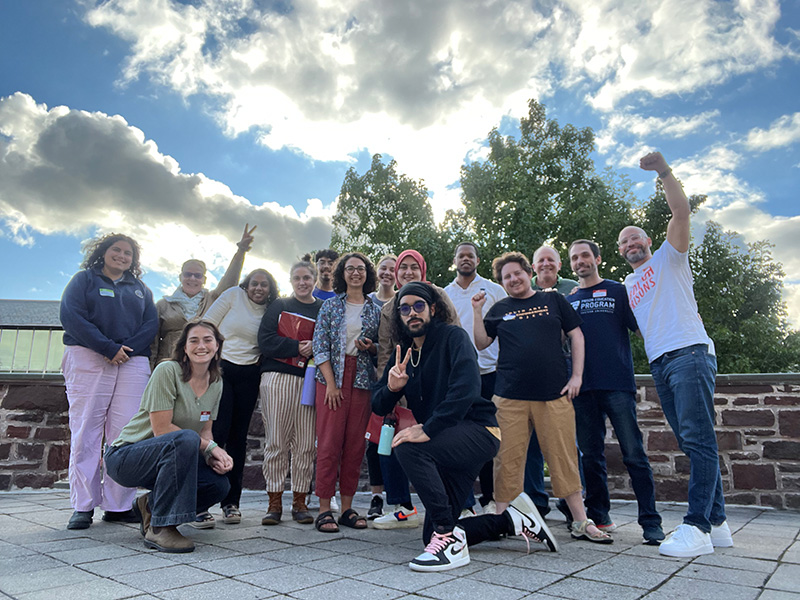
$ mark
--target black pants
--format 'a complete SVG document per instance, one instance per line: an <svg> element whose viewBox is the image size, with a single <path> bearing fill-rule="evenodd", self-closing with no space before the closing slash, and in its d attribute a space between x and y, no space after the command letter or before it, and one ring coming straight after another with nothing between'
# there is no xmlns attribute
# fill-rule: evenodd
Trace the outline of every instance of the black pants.
<svg viewBox="0 0 800 600"><path fill-rule="evenodd" d="M462 421L442 431L429 441L422 443L404 443L392 449L426 509L423 531L423 541L427 545L433 532L444 533L452 531L457 522L464 503L481 467L496 454L499 447L499 440L483 426L470 421Z"/></svg>
<svg viewBox="0 0 800 600"><path fill-rule="evenodd" d="M384 482L380 464L379 456L377 453L378 444L370 441L368 441L366 445L366 455L368 470L369 482L370 486L383 486Z"/></svg>
<svg viewBox="0 0 800 600"><path fill-rule="evenodd" d="M260 368L257 364L241 366L222 359L221 364L223 372L223 389L217 417L212 426L213 439L232 457L234 467L227 474L230 485L230 491L221 503L222 507L232 504L238 506L241 498L244 465L246 457L248 430L259 392Z"/></svg>
<svg viewBox="0 0 800 600"><path fill-rule="evenodd" d="M493 457L484 464L479 473L479 482L481 494L480 502L481 506L484 506L494 499L493 495L494 491L493 478L494 469L493 468ZM496 378L496 371L481 375L481 396L485 399L491 401L494 393Z"/></svg>

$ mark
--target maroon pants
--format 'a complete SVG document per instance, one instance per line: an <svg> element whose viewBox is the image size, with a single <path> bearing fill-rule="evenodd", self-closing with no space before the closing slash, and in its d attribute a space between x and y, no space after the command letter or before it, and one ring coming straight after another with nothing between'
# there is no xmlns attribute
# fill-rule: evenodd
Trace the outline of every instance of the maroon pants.
<svg viewBox="0 0 800 600"><path fill-rule="evenodd" d="M337 410L331 410L325 403L326 385L316 382L316 410L317 462L315 491L318 497L328 499L335 495L337 478L339 482L340 495L353 496L357 490L361 466L365 449L365 433L370 413L370 391L353 387L356 370L356 357L346 356L341 392L343 401Z"/></svg>

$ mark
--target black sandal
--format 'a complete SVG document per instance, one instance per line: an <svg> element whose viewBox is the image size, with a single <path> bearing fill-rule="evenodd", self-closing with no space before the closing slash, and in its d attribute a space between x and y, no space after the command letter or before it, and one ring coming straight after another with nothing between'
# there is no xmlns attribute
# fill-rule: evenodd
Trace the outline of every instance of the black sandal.
<svg viewBox="0 0 800 600"><path fill-rule="evenodd" d="M314 523L316 529L321 532L326 533L339 533L339 528L335 520L331 511L326 511L319 514ZM336 528L330 528L324 529L323 526L332 524Z"/></svg>
<svg viewBox="0 0 800 600"><path fill-rule="evenodd" d="M354 509L350 508L341 515L338 521L339 524L354 529L367 529L367 522L365 517L359 515Z"/></svg>

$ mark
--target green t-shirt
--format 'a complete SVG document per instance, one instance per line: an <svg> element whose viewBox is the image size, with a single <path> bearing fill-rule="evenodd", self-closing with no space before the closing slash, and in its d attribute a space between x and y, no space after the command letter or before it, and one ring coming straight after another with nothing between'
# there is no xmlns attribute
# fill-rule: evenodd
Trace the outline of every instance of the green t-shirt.
<svg viewBox="0 0 800 600"><path fill-rule="evenodd" d="M222 391L222 380L220 379L210 384L207 390L201 397L197 398L188 382L182 381L182 370L176 361L164 361L155 368L145 389L138 412L123 429L119 437L110 445L117 447L151 438L153 434L149 413L166 410L173 410L172 423L182 429L190 429L199 433L206 423L216 419Z"/></svg>

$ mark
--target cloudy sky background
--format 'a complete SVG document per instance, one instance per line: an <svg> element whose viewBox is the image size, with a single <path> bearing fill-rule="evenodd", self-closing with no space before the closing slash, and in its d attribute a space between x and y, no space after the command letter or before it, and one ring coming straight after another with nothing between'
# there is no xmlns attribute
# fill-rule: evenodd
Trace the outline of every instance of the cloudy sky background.
<svg viewBox="0 0 800 600"><path fill-rule="evenodd" d="M436 1L290 0L82 0L9 2L0 2L0 269L4 298L56 299L79 265L81 242L103 230L127 231L142 243L145 280L159 296L173 287L180 264L190 256L204 258L218 277L231 257L245 221L259 226L244 270L266 265L286 289L286 268L301 253L329 242L329 219L346 170L353 165L363 174L375 152L396 158L401 172L426 181L437 217L460 203L459 166L485 155L484 139L493 126L513 135L531 97L546 103L549 118L596 130L598 168L609 166L629 176L642 199L653 193L653 178L635 168L640 154L660 148L689 192L710 196L695 222L713 219L749 240L770 239L786 272L786 297L794 326L800 328L800 219L797 200L800 169L800 9L795 1L631 0Z"/></svg>

